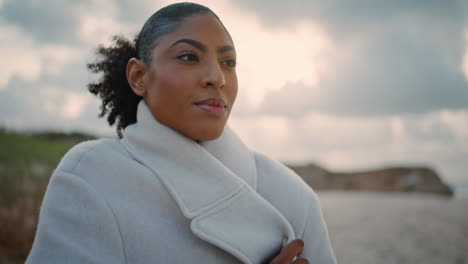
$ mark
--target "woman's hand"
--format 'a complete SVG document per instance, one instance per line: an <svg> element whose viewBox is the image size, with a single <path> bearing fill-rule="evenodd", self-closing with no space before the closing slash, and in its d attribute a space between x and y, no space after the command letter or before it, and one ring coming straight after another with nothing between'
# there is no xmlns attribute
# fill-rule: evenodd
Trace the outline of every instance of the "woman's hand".
<svg viewBox="0 0 468 264"><path fill-rule="evenodd" d="M291 242L283 247L280 252L270 263L271 264L309 264L308 260L307 260L303 258L297 259L293 261L295 257L300 255L304 247L304 242L300 239L296 239Z"/></svg>

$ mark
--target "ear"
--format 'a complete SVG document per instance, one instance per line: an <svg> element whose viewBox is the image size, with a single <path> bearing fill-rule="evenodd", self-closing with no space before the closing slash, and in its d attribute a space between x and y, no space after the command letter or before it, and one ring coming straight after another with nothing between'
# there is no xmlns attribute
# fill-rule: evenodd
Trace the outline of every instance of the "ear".
<svg viewBox="0 0 468 264"><path fill-rule="evenodd" d="M145 63L135 58L131 58L127 64L126 71L126 76L129 84L132 89L136 95L140 96L144 96L146 93L146 80L147 68Z"/></svg>

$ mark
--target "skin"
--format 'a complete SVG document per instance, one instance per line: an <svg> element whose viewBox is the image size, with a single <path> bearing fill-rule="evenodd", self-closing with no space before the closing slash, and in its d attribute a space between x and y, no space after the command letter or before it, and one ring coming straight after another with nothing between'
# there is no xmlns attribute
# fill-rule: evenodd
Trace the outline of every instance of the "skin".
<svg viewBox="0 0 468 264"><path fill-rule="evenodd" d="M218 20L213 15L195 15L186 19L175 31L161 39L152 52L151 64L147 65L134 57L128 62L126 72L128 81L135 94L141 96L149 108L154 118L161 123L196 141L210 140L215 139L221 135L228 119L237 95L238 84L235 66L236 54L232 40ZM304 245L303 240L294 240L283 247L279 254L269 263L274 264L308 264L306 259L295 259L302 252ZM222 100L225 104L224 110L214 104L215 100Z"/></svg>
<svg viewBox="0 0 468 264"><path fill-rule="evenodd" d="M270 263L271 264L291 264L289 263L298 264L309 264L308 260L304 258L300 258L299 256L304 248L304 244L303 240L297 239L292 241L288 244L284 246L283 247L280 252ZM297 257L297 259L293 259Z"/></svg>
<svg viewBox="0 0 468 264"><path fill-rule="evenodd" d="M232 40L218 20L213 15L195 15L188 18L172 33L162 38L153 50L151 63L148 67L145 63L134 58L129 61L127 67L127 79L134 92L143 98L155 119L169 127L196 141L211 140L219 137L222 133L236 98L238 88L238 84L235 66L236 54ZM212 102L222 100L224 107Z"/></svg>

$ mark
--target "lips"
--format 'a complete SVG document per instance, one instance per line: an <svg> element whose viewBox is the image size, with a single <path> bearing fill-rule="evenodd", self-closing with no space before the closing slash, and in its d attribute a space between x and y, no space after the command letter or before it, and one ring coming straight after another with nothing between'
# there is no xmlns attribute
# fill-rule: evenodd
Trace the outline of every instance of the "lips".
<svg viewBox="0 0 468 264"><path fill-rule="evenodd" d="M217 98L207 98L209 99L202 100L195 103L194 104L199 108L210 114L217 116L221 116L225 114L227 110L227 105L223 99Z"/></svg>

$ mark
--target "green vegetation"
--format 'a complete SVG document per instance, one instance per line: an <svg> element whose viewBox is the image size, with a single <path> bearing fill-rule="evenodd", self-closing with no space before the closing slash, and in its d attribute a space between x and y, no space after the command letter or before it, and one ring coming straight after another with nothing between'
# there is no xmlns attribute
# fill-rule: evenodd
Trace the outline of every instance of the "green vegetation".
<svg viewBox="0 0 468 264"><path fill-rule="evenodd" d="M0 129L0 257L0 263L22 263L29 252L36 228L39 210L46 187L50 177L61 158L72 146L79 142L95 138L92 136L80 133L70 133L44 132L32 134L10 132L4 129ZM2 258L8 256L7 260Z"/></svg>

